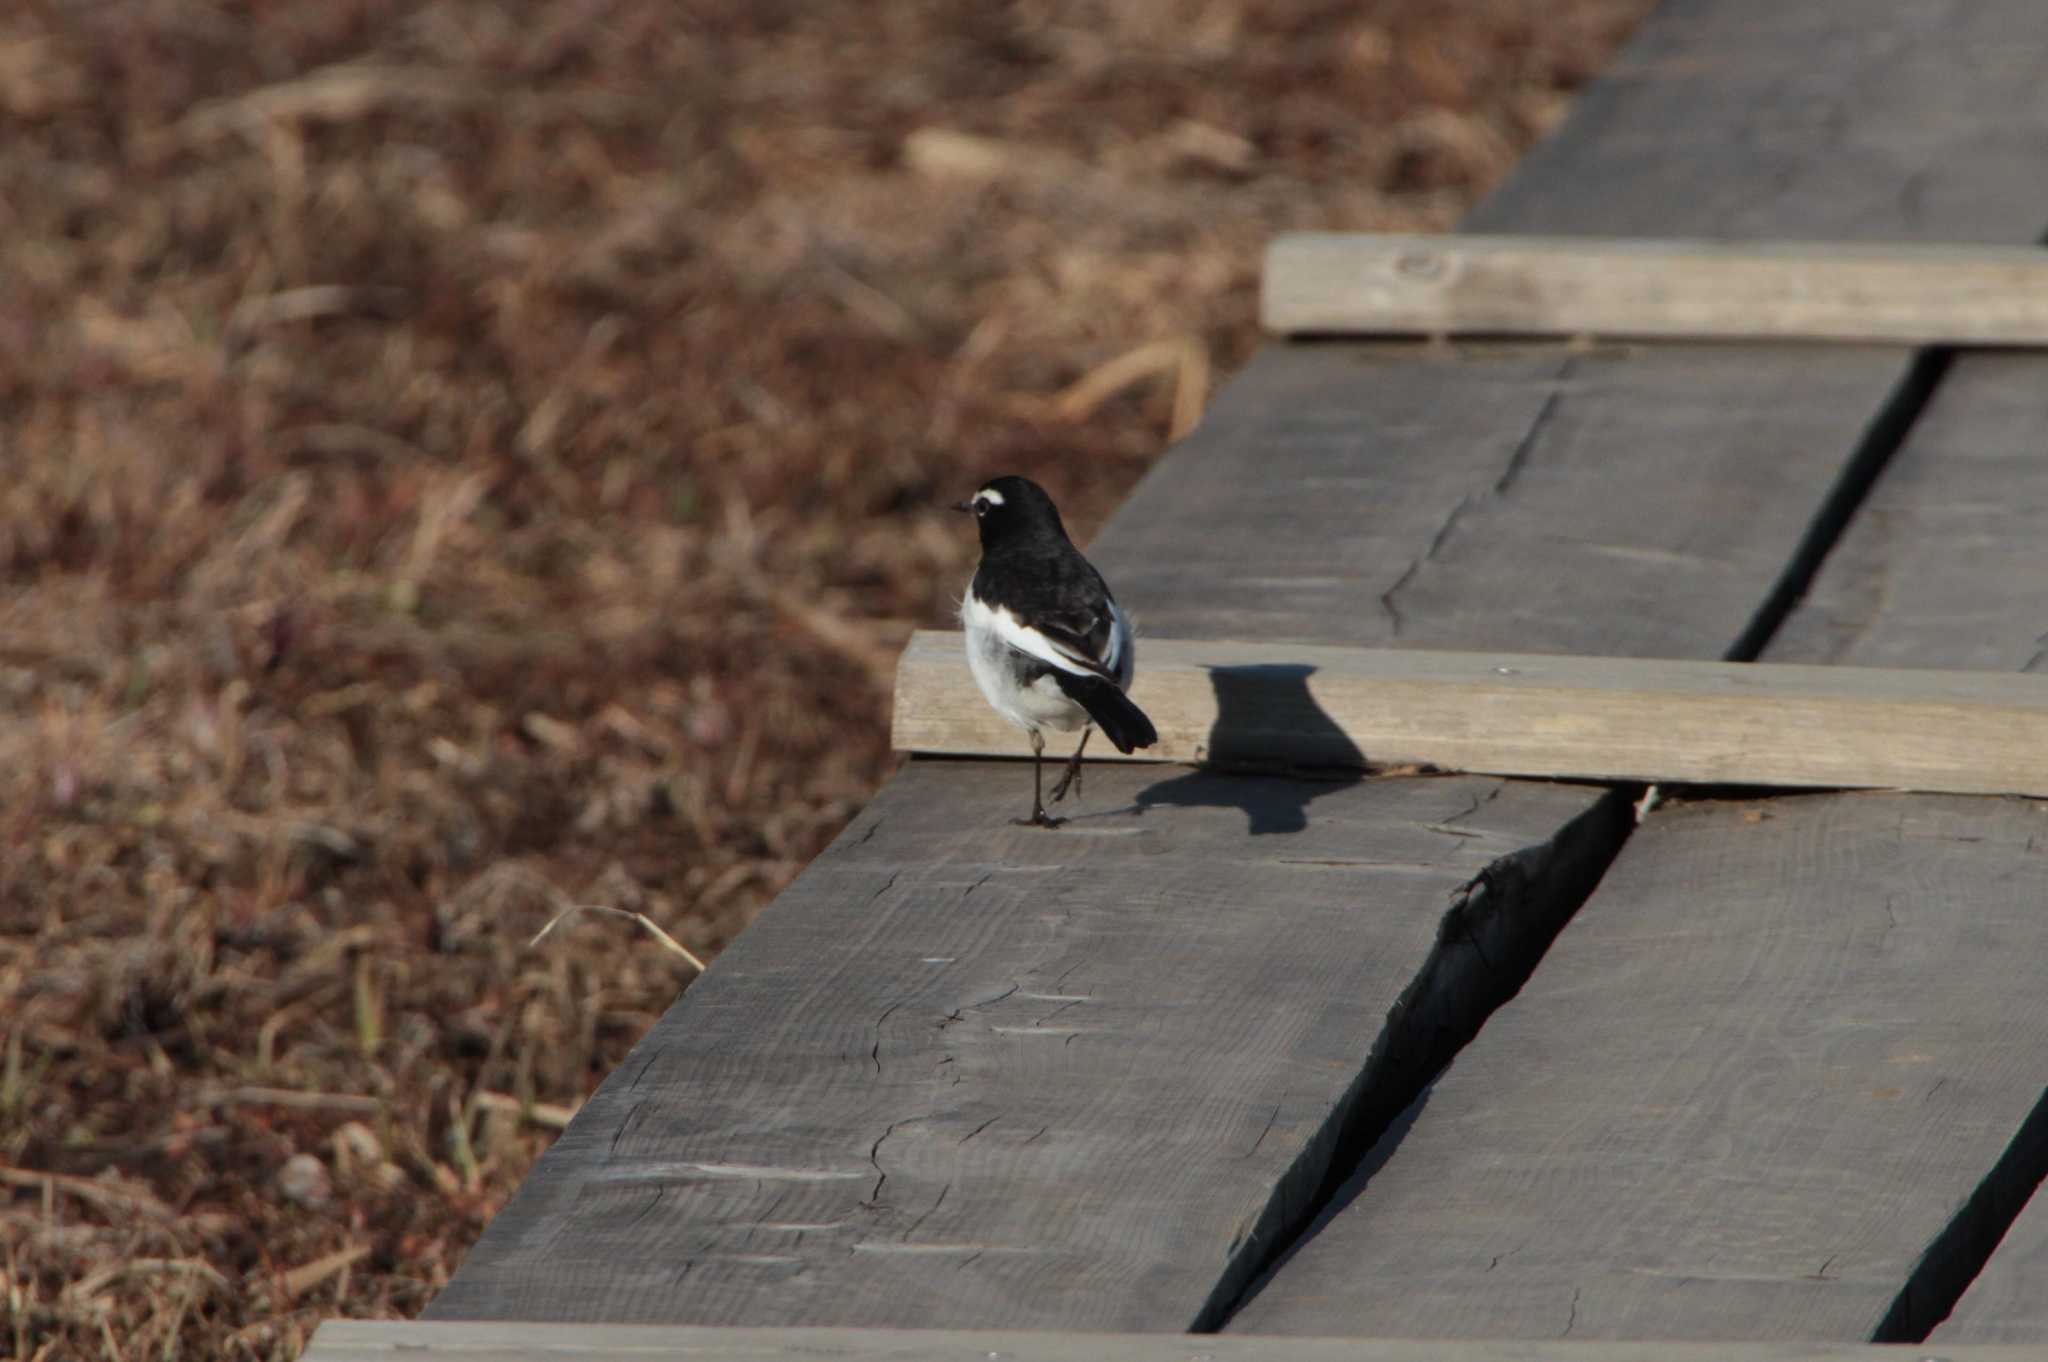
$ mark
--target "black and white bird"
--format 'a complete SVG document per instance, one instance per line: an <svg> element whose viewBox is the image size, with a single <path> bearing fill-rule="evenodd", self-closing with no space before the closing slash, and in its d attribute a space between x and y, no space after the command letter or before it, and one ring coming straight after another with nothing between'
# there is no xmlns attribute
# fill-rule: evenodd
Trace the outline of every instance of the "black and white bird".
<svg viewBox="0 0 2048 1362"><path fill-rule="evenodd" d="M1122 754L1157 742L1154 724L1125 694L1133 677L1135 650L1131 627L1096 568L1070 543L1052 499L1036 483L1017 475L992 479L954 509L975 514L983 555L960 608L970 669L985 698L1000 715L1029 733L1034 753L1034 800L1031 816L1017 822L1055 828L1061 821L1046 814L1042 793L1043 729L1084 730L1065 773L1051 793L1055 804L1079 784L1082 754L1092 729L1099 726Z"/></svg>

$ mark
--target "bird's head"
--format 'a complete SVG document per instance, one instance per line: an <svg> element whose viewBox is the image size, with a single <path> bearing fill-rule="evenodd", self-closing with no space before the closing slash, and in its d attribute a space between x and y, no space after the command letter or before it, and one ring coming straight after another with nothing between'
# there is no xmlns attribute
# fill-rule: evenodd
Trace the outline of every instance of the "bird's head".
<svg viewBox="0 0 2048 1362"><path fill-rule="evenodd" d="M967 500L954 505L953 509L975 515L983 548L1012 536L1047 529L1064 536L1064 530L1057 509L1048 494L1035 482L1021 476L1009 475L995 478L985 483Z"/></svg>

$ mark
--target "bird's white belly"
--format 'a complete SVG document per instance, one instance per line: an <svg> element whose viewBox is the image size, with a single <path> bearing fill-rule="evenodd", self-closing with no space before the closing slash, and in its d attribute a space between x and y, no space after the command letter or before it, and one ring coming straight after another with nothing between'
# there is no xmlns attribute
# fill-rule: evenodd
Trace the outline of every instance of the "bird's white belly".
<svg viewBox="0 0 2048 1362"><path fill-rule="evenodd" d="M1082 727L1090 721L1085 709L1067 697L1050 674L1041 675L1027 684L1020 679L1022 671L1038 669L1039 664L1021 655L984 623L976 619L973 607L963 610L967 660L974 679L989 704L1008 721L1028 731L1048 728L1068 732Z"/></svg>

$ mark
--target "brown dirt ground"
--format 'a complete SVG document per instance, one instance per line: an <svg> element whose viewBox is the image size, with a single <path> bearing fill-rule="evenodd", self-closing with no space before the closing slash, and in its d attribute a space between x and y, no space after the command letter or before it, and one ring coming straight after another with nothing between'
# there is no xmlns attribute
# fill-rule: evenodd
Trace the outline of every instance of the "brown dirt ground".
<svg viewBox="0 0 2048 1362"><path fill-rule="evenodd" d="M528 944L568 904L636 911L708 957L830 839L888 771L886 679L910 626L944 621L973 556L967 527L933 509L1001 470L1047 482L1085 536L1255 342L1252 304L1261 243L1286 227L1442 228L1499 176L1613 48L1647 0L904 0L861 6L770 0L92 0L23 0L0 15L0 1246L6 1286L0 1356L292 1358L322 1316L416 1313L573 1109L694 974L634 920L586 913Z"/></svg>

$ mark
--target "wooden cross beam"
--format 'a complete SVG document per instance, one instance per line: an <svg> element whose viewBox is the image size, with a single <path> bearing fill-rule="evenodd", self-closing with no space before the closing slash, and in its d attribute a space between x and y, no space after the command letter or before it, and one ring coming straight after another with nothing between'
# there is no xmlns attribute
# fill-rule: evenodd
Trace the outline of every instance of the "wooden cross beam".
<svg viewBox="0 0 2048 1362"><path fill-rule="evenodd" d="M839 1328L735 1328L496 1322L398 1322L332 1321L321 1326L303 1362L739 1362L1114 1362L1876 1362L1925 1356L1930 1350L1855 1343L1497 1341L1452 1339L1420 1340L995 1330L972 1331ZM1945 1362L2015 1362L2040 1356L2034 1347L1980 1345L1937 1349Z"/></svg>
<svg viewBox="0 0 2048 1362"><path fill-rule="evenodd" d="M1317 767L1419 766L1471 773L1632 781L2048 796L2048 677L2008 673L1481 653L1146 639L1132 697L1154 720L1161 740L1135 759L1238 766ZM931 755L1028 756L1028 739L990 711L968 674L959 633L920 631L898 664L893 733L897 748ZM1105 742L1090 751L1115 758Z"/></svg>
<svg viewBox="0 0 2048 1362"><path fill-rule="evenodd" d="M2048 252L2034 247L1800 242L1728 242L1571 237L1384 235L1334 233L1282 235L1269 248L1262 282L1261 321L1273 333L1579 335L1664 338L1889 342L1919 345L2048 346Z"/></svg>

